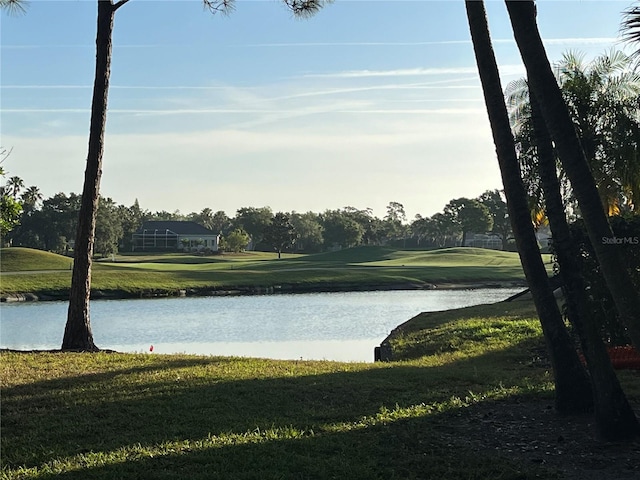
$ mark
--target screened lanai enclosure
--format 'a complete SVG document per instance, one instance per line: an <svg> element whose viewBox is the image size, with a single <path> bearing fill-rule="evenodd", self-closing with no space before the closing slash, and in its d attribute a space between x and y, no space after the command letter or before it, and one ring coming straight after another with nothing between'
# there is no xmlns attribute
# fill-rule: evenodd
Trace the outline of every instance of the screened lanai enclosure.
<svg viewBox="0 0 640 480"><path fill-rule="evenodd" d="M143 229L141 233L137 232L133 234L133 250L179 250L179 235L174 231L167 229L159 231L156 229L151 230Z"/></svg>
<svg viewBox="0 0 640 480"><path fill-rule="evenodd" d="M217 252L219 244L219 235L203 226L194 222L182 221L150 221L144 223L132 236L132 251L206 251Z"/></svg>

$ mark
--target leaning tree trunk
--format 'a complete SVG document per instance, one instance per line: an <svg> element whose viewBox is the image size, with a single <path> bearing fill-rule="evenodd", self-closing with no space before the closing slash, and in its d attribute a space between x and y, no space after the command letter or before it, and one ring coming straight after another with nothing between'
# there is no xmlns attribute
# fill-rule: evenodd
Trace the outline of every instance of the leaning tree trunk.
<svg viewBox="0 0 640 480"><path fill-rule="evenodd" d="M499 76L498 68L493 51L483 1L466 0L467 15L477 63L501 173L508 210L518 251L542 327L553 368L556 392L555 406L559 412L565 413L589 410L592 406L592 399L589 381L568 333L549 283L547 274L541 257L530 216L525 189L522 180Z"/></svg>
<svg viewBox="0 0 640 480"><path fill-rule="evenodd" d="M526 68L530 88L538 101L542 115L558 151L560 159L570 181L581 211L588 233L605 280L609 288L621 321L626 325L630 337L636 348L640 348L640 293L636 289L619 250L614 243L608 243L606 239L612 239L614 235L608 221L592 175L565 102L550 65L537 27L535 4L530 0L506 0L507 7L516 41Z"/></svg>
<svg viewBox="0 0 640 480"><path fill-rule="evenodd" d="M547 215L552 233L553 243L565 289L569 318L578 333L590 375L594 404L597 434L600 438L611 441L628 439L640 434L640 425L624 393L613 368L604 343L601 338L597 323L589 309L586 286L582 276L577 258L580 253L578 247L572 240L564 211L560 186L557 175L552 142L542 118L534 95L530 93L531 117L534 135L534 143L537 149L540 179L544 195Z"/></svg>
<svg viewBox="0 0 640 480"><path fill-rule="evenodd" d="M91 272L96 220L99 196L99 188L102 170L102 159L103 155L111 56L113 23L116 7L108 0L99 0L96 43L96 66L92 102L88 151L81 205L74 249L74 262L67 320L61 350L71 350L94 351L99 350L94 343L90 323L89 306L91 283Z"/></svg>

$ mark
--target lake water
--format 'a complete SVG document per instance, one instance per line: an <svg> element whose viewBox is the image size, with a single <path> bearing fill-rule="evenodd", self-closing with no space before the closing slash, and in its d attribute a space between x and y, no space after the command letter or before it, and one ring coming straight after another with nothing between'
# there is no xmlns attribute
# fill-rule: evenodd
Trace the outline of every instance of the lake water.
<svg viewBox="0 0 640 480"><path fill-rule="evenodd" d="M100 300L91 302L91 320L95 343L100 347L126 352L150 352L152 344L154 353L179 353L288 359L322 359L344 361L373 361L373 349L397 326L420 313L500 301L523 289L503 289L385 291L220 297L200 297L122 300ZM0 313L0 348L21 349L54 349L60 347L66 319L67 302L35 302L31 303L2 303Z"/></svg>

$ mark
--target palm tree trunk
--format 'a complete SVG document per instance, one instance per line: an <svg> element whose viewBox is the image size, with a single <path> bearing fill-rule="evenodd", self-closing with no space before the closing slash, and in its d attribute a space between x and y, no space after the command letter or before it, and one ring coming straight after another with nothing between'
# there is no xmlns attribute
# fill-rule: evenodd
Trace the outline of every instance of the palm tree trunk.
<svg viewBox="0 0 640 480"><path fill-rule="evenodd" d="M116 9L110 0L98 0L98 9L96 48L96 65L91 112L89 143L83 191L74 251L74 262L67 320L61 350L97 351L98 347L94 344L90 321L89 307L91 284L91 272L96 220L99 196L99 188L102 171L102 159L104 147L104 135L106 120L111 57L113 22Z"/></svg>
<svg viewBox="0 0 640 480"><path fill-rule="evenodd" d="M505 0L517 44L527 71L529 84L539 104L542 115L558 151L560 159L569 178L580 208L588 233L605 280L609 288L621 321L626 325L630 337L636 348L640 348L640 293L635 288L620 252L616 245L605 241L614 236L608 221L590 170L568 110L554 76L537 28L535 4L530 0Z"/></svg>
<svg viewBox="0 0 640 480"><path fill-rule="evenodd" d="M547 215L552 233L554 247L560 267L560 275L565 286L565 295L570 319L579 336L589 372L593 394L597 433L600 438L610 441L617 441L632 438L640 433L640 425L624 393L612 366L604 343L592 314L589 310L585 286L577 260L579 251L572 239L564 211L560 186L557 175L552 142L541 115L534 95L530 93L531 118L533 126L534 140L537 149L540 179L544 195Z"/></svg>
<svg viewBox="0 0 640 480"><path fill-rule="evenodd" d="M545 268L538 247L530 216L525 189L522 180L499 76L498 69L491 43L483 1L466 0L467 15L477 63L501 173L508 210L518 251L540 320L553 368L556 391L556 409L564 413L589 410L592 405L591 389L586 373L573 346L549 283Z"/></svg>

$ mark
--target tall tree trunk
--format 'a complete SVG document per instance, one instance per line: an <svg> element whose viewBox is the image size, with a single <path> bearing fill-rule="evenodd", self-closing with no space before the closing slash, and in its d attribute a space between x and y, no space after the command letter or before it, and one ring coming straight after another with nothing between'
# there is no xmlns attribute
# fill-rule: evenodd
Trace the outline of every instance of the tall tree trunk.
<svg viewBox="0 0 640 480"><path fill-rule="evenodd" d="M542 115L558 151L560 159L569 178L590 238L605 280L609 288L621 321L626 325L630 337L636 348L640 348L640 293L635 288L620 252L615 244L606 242L606 239L614 237L578 136L550 65L537 27L535 4L530 0L505 0L517 44L527 71L529 85L539 104Z"/></svg>
<svg viewBox="0 0 640 480"><path fill-rule="evenodd" d="M559 412L565 413L589 410L592 406L592 399L589 381L564 324L561 314L550 286L544 265L542 261L530 216L525 189L522 180L499 76L498 68L493 51L483 1L466 0L467 15L480 77L496 150L514 236L521 261L540 320L553 368L556 392L555 406Z"/></svg>
<svg viewBox="0 0 640 480"><path fill-rule="evenodd" d="M98 0L98 9L96 48L96 66L92 102L88 151L81 205L74 249L74 262L67 320L61 350L97 351L98 347L94 344L90 321L89 307L91 284L91 273L96 220L99 196L99 188L102 171L102 161L106 121L112 42L113 21L116 9L110 0Z"/></svg>
<svg viewBox="0 0 640 480"><path fill-rule="evenodd" d="M560 268L560 275L565 286L565 294L570 320L578 333L589 371L593 394L597 432L599 437L608 440L622 440L632 438L640 433L640 425L620 385L599 332L593 314L589 311L587 293L578 262L579 249L572 240L564 211L560 186L557 175L552 143L534 95L530 92L531 119L534 133L534 143L537 149L540 179L544 195L547 215L552 233L553 243Z"/></svg>

